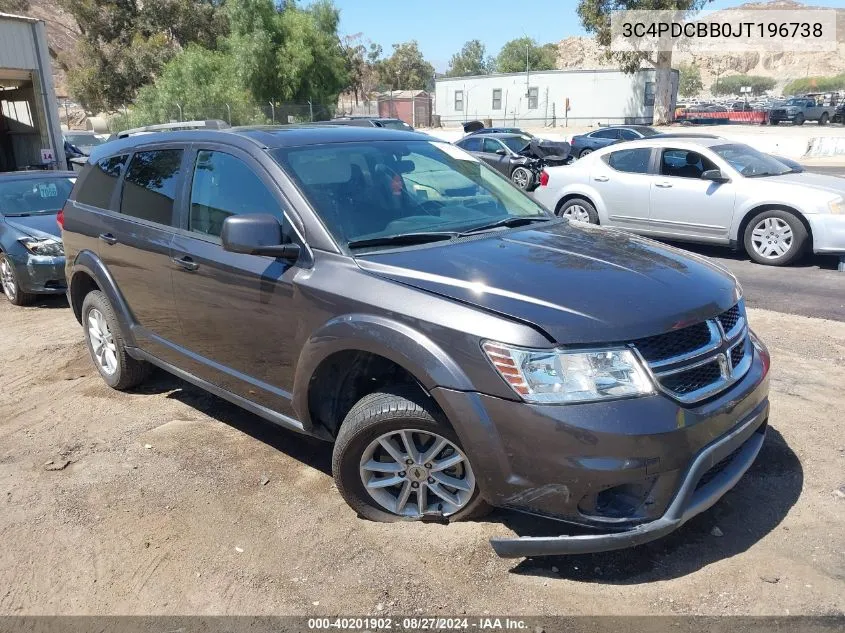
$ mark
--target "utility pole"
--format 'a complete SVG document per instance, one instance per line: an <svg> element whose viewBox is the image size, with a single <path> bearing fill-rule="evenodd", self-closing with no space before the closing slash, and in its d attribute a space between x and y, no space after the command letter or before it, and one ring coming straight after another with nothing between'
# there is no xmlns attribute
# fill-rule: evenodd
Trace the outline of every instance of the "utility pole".
<svg viewBox="0 0 845 633"><path fill-rule="evenodd" d="M268 102L271 107L271 111L272 123L275 124L275 107L272 101Z"/></svg>
<svg viewBox="0 0 845 633"><path fill-rule="evenodd" d="M526 40L526 99L529 95L530 87L530 60L529 56L530 52L530 40Z"/></svg>

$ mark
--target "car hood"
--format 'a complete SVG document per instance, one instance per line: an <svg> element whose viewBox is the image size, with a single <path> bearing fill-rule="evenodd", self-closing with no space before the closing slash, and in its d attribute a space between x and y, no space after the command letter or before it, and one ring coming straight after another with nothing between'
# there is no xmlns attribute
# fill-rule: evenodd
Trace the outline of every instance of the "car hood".
<svg viewBox="0 0 845 633"><path fill-rule="evenodd" d="M845 179L836 176L814 173L805 171L800 173L790 173L778 176L766 177L759 178L755 180L765 183L792 185L800 185L810 187L834 194L845 196Z"/></svg>
<svg viewBox="0 0 845 633"><path fill-rule="evenodd" d="M9 216L5 218L5 223L9 226L31 237L44 238L49 237L60 239L60 231L56 219L56 213L44 214L17 217L13 216Z"/></svg>
<svg viewBox="0 0 845 633"><path fill-rule="evenodd" d="M544 331L551 340L560 344L621 342L661 333L709 318L731 307L740 298L734 276L708 259L615 230L560 221L538 228L502 231L459 242L389 252L366 254L355 259L362 269L376 275L526 322Z"/></svg>

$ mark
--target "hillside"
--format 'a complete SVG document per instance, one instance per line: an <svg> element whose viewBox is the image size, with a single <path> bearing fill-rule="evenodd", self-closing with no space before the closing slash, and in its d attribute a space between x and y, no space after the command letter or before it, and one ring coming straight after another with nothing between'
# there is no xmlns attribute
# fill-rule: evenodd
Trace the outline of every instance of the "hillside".
<svg viewBox="0 0 845 633"><path fill-rule="evenodd" d="M61 7L60 3L55 0L30 0L30 7L24 14L43 20L46 26L49 52L51 57L56 94L61 98L67 96L67 88L66 73L59 62L60 56L72 54L79 32L75 21L72 16Z"/></svg>
<svg viewBox="0 0 845 633"><path fill-rule="evenodd" d="M687 52L678 52L673 55L673 64L696 63L701 70L702 80L707 91L717 77L734 74L748 74L772 77L778 81L775 91L780 91L789 81L809 75L834 75L845 72L845 10L839 9L837 22L838 48L837 53L823 52L791 52L761 53L749 52L718 56L693 55ZM564 69L585 69L614 68L614 63L604 58L603 51L591 37L570 37L558 42L558 67ZM770 2L749 2L737 8L748 9L797 9L813 6L792 0L774 0ZM727 9L723 12L728 13L736 9Z"/></svg>

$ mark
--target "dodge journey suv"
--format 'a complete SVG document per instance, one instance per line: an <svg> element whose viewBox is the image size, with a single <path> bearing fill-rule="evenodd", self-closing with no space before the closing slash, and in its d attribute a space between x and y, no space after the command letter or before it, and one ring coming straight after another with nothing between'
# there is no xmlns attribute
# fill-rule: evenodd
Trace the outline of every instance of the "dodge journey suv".
<svg viewBox="0 0 845 633"><path fill-rule="evenodd" d="M628 234L556 217L464 150L417 133L344 125L160 133L127 138L95 148L61 214L69 299L100 375L114 389L132 389L155 365L285 428L333 442L333 472L339 493L360 516L374 520L455 520L475 516L494 505L589 527L588 534L495 539L492 546L502 556L578 553L621 548L656 539L714 504L748 470L763 442L768 415L768 351L748 328L741 289L731 275L705 259Z"/></svg>

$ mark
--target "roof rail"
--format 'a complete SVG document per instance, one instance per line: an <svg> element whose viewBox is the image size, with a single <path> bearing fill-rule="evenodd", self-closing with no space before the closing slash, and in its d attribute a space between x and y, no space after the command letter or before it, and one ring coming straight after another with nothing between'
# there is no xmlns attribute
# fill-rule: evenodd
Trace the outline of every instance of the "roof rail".
<svg viewBox="0 0 845 633"><path fill-rule="evenodd" d="M226 129L231 126L223 120L196 120L194 121L185 121L151 125L121 131L116 134L116 138L126 138L133 135L157 132L162 131L174 131L198 129Z"/></svg>

